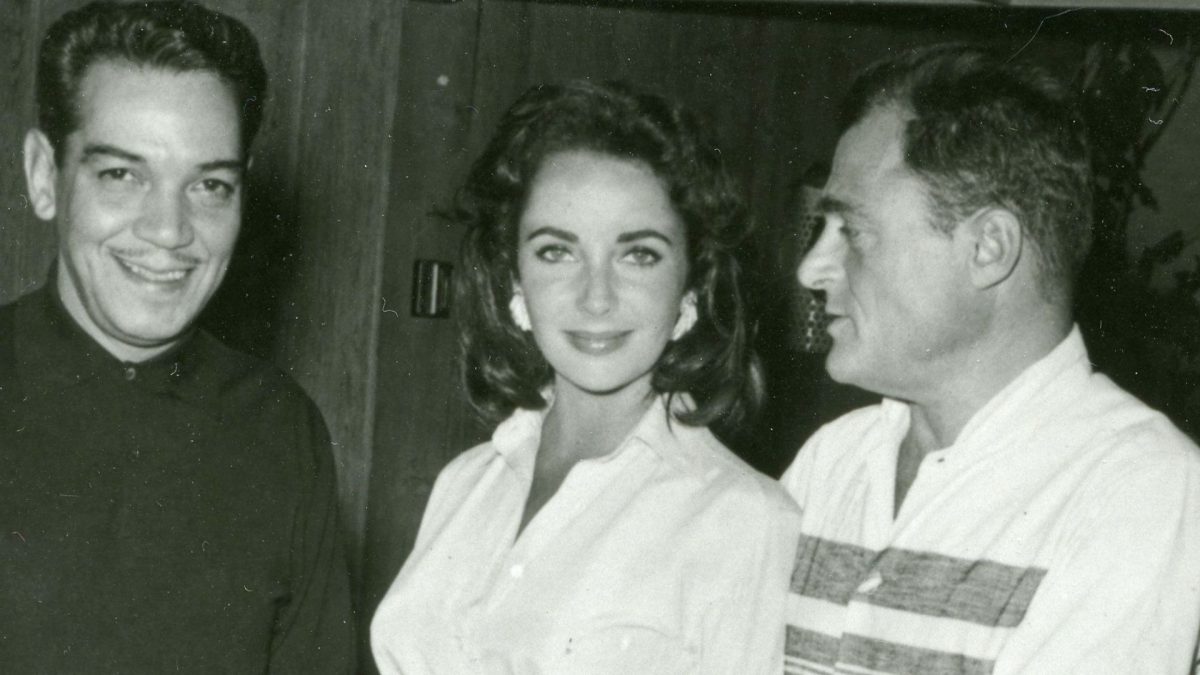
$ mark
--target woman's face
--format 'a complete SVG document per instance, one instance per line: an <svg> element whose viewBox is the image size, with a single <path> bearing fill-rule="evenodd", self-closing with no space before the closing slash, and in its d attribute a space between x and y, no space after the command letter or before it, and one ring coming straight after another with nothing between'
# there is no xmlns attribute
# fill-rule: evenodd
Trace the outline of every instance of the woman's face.
<svg viewBox="0 0 1200 675"><path fill-rule="evenodd" d="M548 155L535 176L518 226L518 269L536 343L556 374L556 387L569 386L600 395L633 386L649 388L650 373L669 340L680 310L688 275L688 254L684 227L659 179L646 164L587 151L568 151Z"/></svg>

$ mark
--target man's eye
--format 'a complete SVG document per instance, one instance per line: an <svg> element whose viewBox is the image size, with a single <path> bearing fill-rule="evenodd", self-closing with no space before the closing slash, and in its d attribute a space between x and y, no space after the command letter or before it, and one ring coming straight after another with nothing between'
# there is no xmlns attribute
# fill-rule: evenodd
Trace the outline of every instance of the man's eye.
<svg viewBox="0 0 1200 675"><path fill-rule="evenodd" d="M656 251L647 247L635 247L627 252L624 257L628 261L639 266L650 266L655 264L662 260L662 255Z"/></svg>
<svg viewBox="0 0 1200 675"><path fill-rule="evenodd" d="M127 168L116 167L102 170L97 173L100 179L107 181L123 181L132 180L134 177L133 173Z"/></svg>
<svg viewBox="0 0 1200 675"><path fill-rule="evenodd" d="M843 237L849 241L854 241L861 235L860 231L852 227L842 225L839 230Z"/></svg>
<svg viewBox="0 0 1200 675"><path fill-rule="evenodd" d="M209 205L222 205L232 200L236 193L236 187L227 181L213 178L208 178L200 181L196 184L194 189L199 195L203 202Z"/></svg>
<svg viewBox="0 0 1200 675"><path fill-rule="evenodd" d="M556 244L539 247L535 253L536 257L547 262L560 262L569 260L572 256L568 248L564 246Z"/></svg>
<svg viewBox="0 0 1200 675"><path fill-rule="evenodd" d="M234 187L230 184L224 181L216 179L206 179L200 182L201 188L205 191L221 197L230 197L234 192Z"/></svg>
<svg viewBox="0 0 1200 675"><path fill-rule="evenodd" d="M113 167L99 170L96 174L99 188L107 193L118 195L127 195L135 193L143 187L143 182L141 176L131 169L123 167Z"/></svg>

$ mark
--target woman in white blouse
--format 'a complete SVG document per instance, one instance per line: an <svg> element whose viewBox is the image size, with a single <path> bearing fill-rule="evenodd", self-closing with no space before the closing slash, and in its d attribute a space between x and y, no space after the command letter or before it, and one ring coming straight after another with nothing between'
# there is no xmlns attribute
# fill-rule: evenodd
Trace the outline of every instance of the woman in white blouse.
<svg viewBox="0 0 1200 675"><path fill-rule="evenodd" d="M491 440L457 457L438 477L413 551L378 610L371 629L375 659L382 673L677 673L750 674L782 672L784 605L798 534L798 513L776 484L739 461L705 427L713 421L734 422L758 401L761 385L746 340L733 250L745 233L743 210L716 148L689 114L669 102L618 84L577 83L532 88L510 109L458 197L455 216L467 226L460 291L466 388L480 414L500 422Z"/></svg>

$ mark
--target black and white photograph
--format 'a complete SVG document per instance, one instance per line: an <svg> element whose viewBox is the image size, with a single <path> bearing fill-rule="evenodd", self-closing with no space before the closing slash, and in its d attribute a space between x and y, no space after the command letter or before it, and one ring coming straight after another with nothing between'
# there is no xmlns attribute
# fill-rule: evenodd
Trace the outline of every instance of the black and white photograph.
<svg viewBox="0 0 1200 675"><path fill-rule="evenodd" d="M0 674L216 673L411 675L1200 675L1200 0L0 0L0 296Z"/></svg>

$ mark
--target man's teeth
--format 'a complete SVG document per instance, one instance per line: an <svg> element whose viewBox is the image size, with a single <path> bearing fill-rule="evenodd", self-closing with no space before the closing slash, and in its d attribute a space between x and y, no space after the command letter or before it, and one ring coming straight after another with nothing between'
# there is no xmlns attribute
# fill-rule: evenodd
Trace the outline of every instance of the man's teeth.
<svg viewBox="0 0 1200 675"><path fill-rule="evenodd" d="M169 282L182 280L186 275L186 270L174 270L163 272L157 272L125 260L119 260L123 265L133 273L150 281L157 282Z"/></svg>

